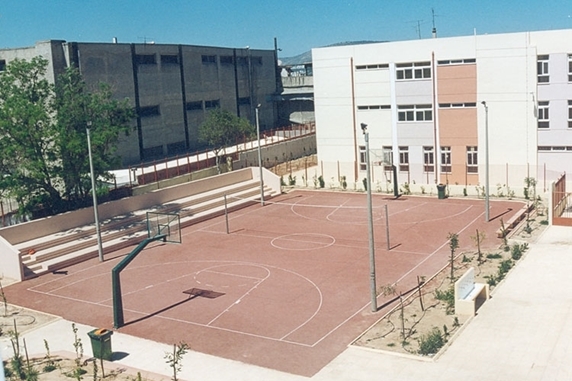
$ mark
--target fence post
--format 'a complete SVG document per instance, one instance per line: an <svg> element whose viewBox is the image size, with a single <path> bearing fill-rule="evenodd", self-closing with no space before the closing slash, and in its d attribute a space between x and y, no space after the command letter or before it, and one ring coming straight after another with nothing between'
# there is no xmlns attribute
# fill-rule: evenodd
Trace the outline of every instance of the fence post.
<svg viewBox="0 0 572 381"><path fill-rule="evenodd" d="M157 182L158 182L157 171L156 165L156 161L154 159L153 163L154 173L154 181Z"/></svg>

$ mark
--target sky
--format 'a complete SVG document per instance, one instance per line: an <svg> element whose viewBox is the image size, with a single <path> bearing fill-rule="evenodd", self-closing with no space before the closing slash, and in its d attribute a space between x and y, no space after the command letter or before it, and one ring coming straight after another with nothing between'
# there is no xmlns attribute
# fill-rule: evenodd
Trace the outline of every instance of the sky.
<svg viewBox="0 0 572 381"><path fill-rule="evenodd" d="M79 42L111 42L114 37L121 43L142 43L147 42L241 48L248 46L252 49L273 49L275 37L280 50L279 57L291 57L315 48L348 41L391 41L430 38L434 20L439 37L502 33L559 29L572 29L572 0L566 0L384 0L118 0L0 0L0 49L33 46L36 41L55 39Z"/></svg>

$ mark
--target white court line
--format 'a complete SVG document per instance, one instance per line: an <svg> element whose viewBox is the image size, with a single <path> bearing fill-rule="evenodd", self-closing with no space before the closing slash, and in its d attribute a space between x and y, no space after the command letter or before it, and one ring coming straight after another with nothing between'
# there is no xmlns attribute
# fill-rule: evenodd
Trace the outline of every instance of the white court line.
<svg viewBox="0 0 572 381"><path fill-rule="evenodd" d="M239 297L236 301L231 304L224 310L207 323L207 326L209 326L213 323L219 318L225 314L230 311L230 309L241 302L243 298L249 295L251 291L255 289L266 280L270 276L271 272L266 268L262 266L254 266L256 267L263 268L267 273L266 277L257 281L253 286Z"/></svg>

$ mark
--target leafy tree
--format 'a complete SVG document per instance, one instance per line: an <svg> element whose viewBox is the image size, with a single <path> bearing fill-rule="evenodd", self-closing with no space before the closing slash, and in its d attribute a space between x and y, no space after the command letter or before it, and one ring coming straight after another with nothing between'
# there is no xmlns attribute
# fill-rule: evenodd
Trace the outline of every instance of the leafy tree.
<svg viewBox="0 0 572 381"><path fill-rule="evenodd" d="M55 132L50 107L54 87L45 78L46 69L48 62L44 58L36 57L29 61L17 59L8 64L0 77L0 166L2 170L2 186L17 199L20 205L27 206L42 203L55 210L61 207L61 198L58 188L62 185L54 175L58 165L54 138Z"/></svg>
<svg viewBox="0 0 572 381"><path fill-rule="evenodd" d="M9 63L0 76L0 188L19 202L21 214L42 207L50 213L57 213L78 205L78 201L85 197L90 192L88 151L86 132L87 122L91 121L92 148L95 174L99 177L109 177L107 171L117 163L112 151L121 132L127 132L133 113L127 102L113 100L109 86L101 85L95 92L89 92L77 69L69 68L56 79L56 85L50 84L45 77L48 61L40 57L35 57L29 61L17 59Z"/></svg>
<svg viewBox="0 0 572 381"><path fill-rule="evenodd" d="M58 116L56 124L56 142L61 160L60 176L65 186L64 197L69 200L81 200L89 195L91 186L89 171L89 164L86 129L89 123L94 171L96 178L110 179L110 174L106 171L119 165L118 159L115 155L116 143L121 133L130 133L129 123L134 115L126 100L120 101L112 99L111 88L106 84L100 84L96 92L89 93L77 68L72 67L59 77L55 87L55 95L54 107Z"/></svg>
<svg viewBox="0 0 572 381"><path fill-rule="evenodd" d="M220 152L226 147L234 145L241 137L254 135L255 131L255 127L250 124L247 120L239 117L225 110L219 109L214 109L209 115L205 121L199 127L199 140L213 149L216 157L216 167L220 174L219 157Z"/></svg>

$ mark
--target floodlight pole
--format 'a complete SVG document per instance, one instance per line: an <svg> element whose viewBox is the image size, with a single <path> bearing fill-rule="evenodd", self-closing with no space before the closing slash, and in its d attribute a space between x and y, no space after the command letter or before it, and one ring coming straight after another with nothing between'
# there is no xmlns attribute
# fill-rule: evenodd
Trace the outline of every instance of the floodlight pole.
<svg viewBox="0 0 572 381"><path fill-rule="evenodd" d="M257 139L258 145L257 149L258 153L258 161L260 180L260 194L261 206L265 206L264 199L264 185L262 165L261 150L260 134L259 117L259 109L262 105L258 104L255 109L255 115L257 134Z"/></svg>
<svg viewBox="0 0 572 381"><path fill-rule="evenodd" d="M95 226L96 230L98 250L99 261L101 262L104 260L103 255L103 251L101 237L100 227L99 223L98 208L96 191L95 182L95 178L93 165L91 145L90 136L90 130L92 122L88 120L86 130L87 135L88 151L90 170L91 183L92 187L92 191L94 214Z"/></svg>
<svg viewBox="0 0 572 381"><path fill-rule="evenodd" d="M370 283L371 305L371 312L378 312L377 301L376 279L375 260L374 234L373 225L372 200L370 165L369 142L369 134L367 131L367 124L361 122L361 128L364 135L366 146L366 172L367 200L369 235L369 249L370 271Z"/></svg>
<svg viewBox="0 0 572 381"><path fill-rule="evenodd" d="M485 221L488 222L490 221L489 200L489 149L488 126L488 107L485 101L481 102L485 109Z"/></svg>

